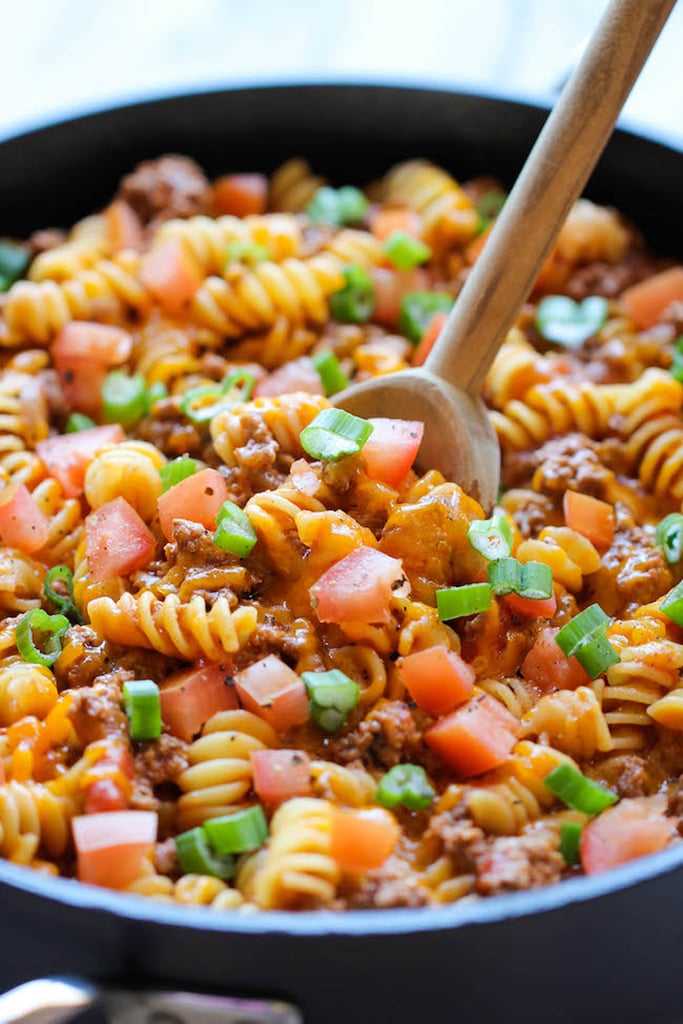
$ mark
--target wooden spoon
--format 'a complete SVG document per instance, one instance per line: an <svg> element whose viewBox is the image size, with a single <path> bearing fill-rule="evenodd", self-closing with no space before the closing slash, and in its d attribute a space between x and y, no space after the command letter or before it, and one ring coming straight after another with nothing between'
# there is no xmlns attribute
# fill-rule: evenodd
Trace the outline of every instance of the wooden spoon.
<svg viewBox="0 0 683 1024"><path fill-rule="evenodd" d="M423 367L376 378L347 389L334 397L335 404L359 416L419 419L425 423L425 433L418 457L419 468L435 467L490 509L498 495L500 458L499 446L480 395L485 376L529 292L575 200L579 197L609 137L623 105L676 0L611 0L574 74L570 78L536 142L482 252L459 295L440 336Z"/></svg>

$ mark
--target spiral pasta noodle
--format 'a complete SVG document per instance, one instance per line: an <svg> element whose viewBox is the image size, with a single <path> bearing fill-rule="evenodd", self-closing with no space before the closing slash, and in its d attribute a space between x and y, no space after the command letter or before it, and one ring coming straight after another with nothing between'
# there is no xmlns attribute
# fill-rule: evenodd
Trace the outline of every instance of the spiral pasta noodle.
<svg viewBox="0 0 683 1024"><path fill-rule="evenodd" d="M101 451L91 462L86 472L84 485L86 497L92 509L96 509L118 497L123 497L148 523L156 513L157 500L163 490L159 470L166 462L165 457L151 444L140 441L126 441Z"/></svg>
<svg viewBox="0 0 683 1024"><path fill-rule="evenodd" d="M48 857L57 858L63 854L69 842L69 807L67 802L55 796L43 785L34 782L20 783L12 781L0 785L0 854L18 864L30 864L41 849Z"/></svg>
<svg viewBox="0 0 683 1024"><path fill-rule="evenodd" d="M233 466L240 464L241 450L246 448L252 438L265 429L278 447L279 452L298 457L303 454L300 439L300 433L322 409L329 407L329 402L320 396L296 393L272 398L259 398L241 405L225 413L219 413L211 420L211 434L216 450L226 465Z"/></svg>
<svg viewBox="0 0 683 1024"><path fill-rule="evenodd" d="M399 164L390 171L383 181L383 196L388 203L404 203L415 208L423 219L425 242L438 248L465 244L472 239L479 229L479 218L468 196L455 180L445 171L426 161L414 160Z"/></svg>
<svg viewBox="0 0 683 1024"><path fill-rule="evenodd" d="M269 258L276 261L300 256L302 248L302 237L301 226L294 216L274 213L261 216L250 216L243 218L228 216L213 218L202 216L167 221L156 234L155 244L162 244L172 238L180 239L191 253L205 276L221 274L225 269L231 244L242 243L264 247L268 252Z"/></svg>
<svg viewBox="0 0 683 1024"><path fill-rule="evenodd" d="M299 158L292 158L276 170L270 180L270 205L274 211L289 211L296 212L304 209L313 197L318 189L326 184L325 179L315 176L306 160Z"/></svg>

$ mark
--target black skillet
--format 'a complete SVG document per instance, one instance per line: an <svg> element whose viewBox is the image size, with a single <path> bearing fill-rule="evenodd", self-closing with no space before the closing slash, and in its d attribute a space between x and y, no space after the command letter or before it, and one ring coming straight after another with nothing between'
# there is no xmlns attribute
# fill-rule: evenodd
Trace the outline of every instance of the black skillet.
<svg viewBox="0 0 683 1024"><path fill-rule="evenodd" d="M285 999L301 1009L307 1024L453 1021L462 1024L527 1021L668 1024L683 1020L683 985L680 962L683 940L683 850L683 845L601 876L573 880L552 888L438 909L305 914L264 913L252 916L181 907L125 896L0 863L0 989L35 977L66 972L107 982ZM21 235L48 225L66 225L106 203L122 175L139 160L167 152L190 153L212 174L241 169L270 171L290 155L301 154L336 183L369 181L400 159L422 155L446 166L460 179L483 173L513 182L547 114L546 109L502 99L396 86L314 85L267 87L209 93L137 104L44 128L0 144L0 235ZM683 151L624 132L615 133L586 191L592 199L614 205L638 223L653 247L663 254L683 257ZM154 1019L199 1021L199 1013L178 1012Z"/></svg>

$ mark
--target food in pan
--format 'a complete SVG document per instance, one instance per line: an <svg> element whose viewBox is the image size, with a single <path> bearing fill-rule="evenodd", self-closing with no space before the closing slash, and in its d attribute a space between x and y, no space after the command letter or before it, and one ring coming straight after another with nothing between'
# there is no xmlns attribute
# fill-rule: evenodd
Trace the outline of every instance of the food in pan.
<svg viewBox="0 0 683 1024"><path fill-rule="evenodd" d="M484 396L503 451L503 487L493 510L435 472L413 470L424 425L410 420L361 420L333 408L330 399L349 382L423 363L506 198L500 182L482 177L463 184L423 159L402 163L365 189L332 186L297 158L267 177L230 173L211 182L188 157L167 156L136 167L107 207L64 232L51 229L0 244L0 854L14 863L131 893L223 910L420 907L519 891L605 870L680 842L683 801L683 267L652 255L632 222L585 199L578 202L486 381Z"/></svg>

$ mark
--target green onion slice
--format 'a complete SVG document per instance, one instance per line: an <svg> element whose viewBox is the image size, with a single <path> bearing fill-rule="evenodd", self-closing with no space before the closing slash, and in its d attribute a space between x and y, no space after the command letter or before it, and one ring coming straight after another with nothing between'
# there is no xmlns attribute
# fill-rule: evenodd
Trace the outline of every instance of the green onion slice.
<svg viewBox="0 0 683 1024"><path fill-rule="evenodd" d="M227 881L235 875L235 860L233 856L227 855L219 855L212 851L207 840L202 827L198 826L175 837L176 856L182 873L215 876Z"/></svg>
<svg viewBox="0 0 683 1024"><path fill-rule="evenodd" d="M369 204L363 193L353 186L346 186L336 189L324 185L316 192L306 208L305 212L309 219L315 223L326 223L337 227L346 224L358 223L363 219Z"/></svg>
<svg viewBox="0 0 683 1024"><path fill-rule="evenodd" d="M386 808L394 808L400 804L410 810L417 810L424 809L430 806L435 795L435 791L428 781L424 768L414 764L407 763L397 765L390 769L381 779L376 791L376 801Z"/></svg>
<svg viewBox="0 0 683 1024"><path fill-rule="evenodd" d="M226 254L226 261L227 265L233 262L241 262L252 266L264 262L272 260L272 254L270 249L266 246L244 240L242 241L235 241L228 246Z"/></svg>
<svg viewBox="0 0 683 1024"><path fill-rule="evenodd" d="M250 554L257 542L258 537L246 513L237 505L231 501L225 501L219 511L217 518L217 526L213 539L216 546L240 557L246 557Z"/></svg>
<svg viewBox="0 0 683 1024"><path fill-rule="evenodd" d="M163 400L168 397L168 390L165 384L161 381L157 381L150 385L146 392L145 401L145 415L149 415L155 403Z"/></svg>
<svg viewBox="0 0 683 1024"><path fill-rule="evenodd" d="M349 379L343 370L335 354L329 348L312 355L311 360L314 367L320 376L325 394L328 398L349 386Z"/></svg>
<svg viewBox="0 0 683 1024"><path fill-rule="evenodd" d="M82 624L83 620L74 600L73 583L73 573L66 565L53 566L47 573L43 585L43 591L45 598L57 608L58 612L66 616L72 624ZM55 590L52 584L56 581L61 582L66 590L66 594Z"/></svg>
<svg viewBox="0 0 683 1024"><path fill-rule="evenodd" d="M162 484L162 493L163 493L190 476L196 473L198 467L197 460L185 455L177 458L159 468L159 472Z"/></svg>
<svg viewBox="0 0 683 1024"><path fill-rule="evenodd" d="M327 461L336 461L347 455L360 452L375 428L366 420L355 416L341 409L330 408L322 410L300 434L300 440L303 448L312 458Z"/></svg>
<svg viewBox="0 0 683 1024"><path fill-rule="evenodd" d="M683 626L683 580L673 588L661 604L660 609L669 619L679 626Z"/></svg>
<svg viewBox="0 0 683 1024"><path fill-rule="evenodd" d="M604 635L598 633L590 639L579 646L573 654L591 678L596 679L610 667L620 661L619 653Z"/></svg>
<svg viewBox="0 0 683 1024"><path fill-rule="evenodd" d="M133 425L139 421L146 413L148 406L146 381L143 376L139 374L129 376L125 371L114 370L107 374L102 387L102 404L104 417L107 422L119 423L124 427Z"/></svg>
<svg viewBox="0 0 683 1024"><path fill-rule="evenodd" d="M522 566L520 587L517 592L520 597L536 600L548 600L552 595L552 569L544 563L531 561Z"/></svg>
<svg viewBox="0 0 683 1024"><path fill-rule="evenodd" d="M75 433L83 430L90 429L96 426L95 421L84 414L76 412L72 412L68 418L65 427L65 433Z"/></svg>
<svg viewBox="0 0 683 1024"><path fill-rule="evenodd" d="M680 561L683 550L683 515L679 513L671 513L662 519L656 527L655 540L662 550L668 564L676 564Z"/></svg>
<svg viewBox="0 0 683 1024"><path fill-rule="evenodd" d="M669 368L669 371L672 377L679 382L683 382L683 355L678 351L674 351L672 362Z"/></svg>
<svg viewBox="0 0 683 1024"><path fill-rule="evenodd" d="M555 637L555 641L565 655L570 656L575 655L578 647L595 636L605 632L610 623L610 619L598 604L592 604L577 615L562 627Z"/></svg>
<svg viewBox="0 0 683 1024"><path fill-rule="evenodd" d="M306 687L310 702L311 715L316 723L329 732L335 732L344 725L349 714L357 705L360 692L359 686L341 671L335 669L325 672L304 672L301 677Z"/></svg>
<svg viewBox="0 0 683 1024"><path fill-rule="evenodd" d="M488 582L493 592L498 596L504 596L511 593L518 593L522 583L522 565L516 558L508 556L489 563L487 570Z"/></svg>
<svg viewBox="0 0 683 1024"><path fill-rule="evenodd" d="M596 815L617 802L618 797L602 785L587 777L570 765L565 763L555 768L544 780L545 786L570 808L591 815Z"/></svg>
<svg viewBox="0 0 683 1024"><path fill-rule="evenodd" d="M407 232L398 230L393 232L385 241L382 248L389 261L397 268L401 270L408 270L423 264L431 258L432 250L423 242Z"/></svg>
<svg viewBox="0 0 683 1024"><path fill-rule="evenodd" d="M542 298L537 307L535 323L540 334L547 340L566 347L577 347L597 333L606 321L608 313L608 301L600 296L591 296L578 303L567 296L559 295L552 295Z"/></svg>
<svg viewBox="0 0 683 1024"><path fill-rule="evenodd" d="M248 372L238 370L227 376L222 383L194 388L187 392L183 397L180 404L180 410L192 423L199 425L211 420L219 412L228 410L250 398L256 382L254 376Z"/></svg>
<svg viewBox="0 0 683 1024"><path fill-rule="evenodd" d="M61 638L71 626L69 619L63 614L50 615L42 609L36 607L23 616L16 627L15 640L19 652L25 661L47 667L53 665L62 651Z"/></svg>
<svg viewBox="0 0 683 1024"><path fill-rule="evenodd" d="M0 291L6 291L18 280L24 276L31 261L31 255L25 246L11 242L3 239L0 243Z"/></svg>
<svg viewBox="0 0 683 1024"><path fill-rule="evenodd" d="M331 316L340 323L365 323L371 317L375 307L375 295L373 282L368 272L359 265L352 264L345 267L343 271L345 282L343 287L331 295L329 300Z"/></svg>
<svg viewBox="0 0 683 1024"><path fill-rule="evenodd" d="M513 535L510 523L502 513L496 512L492 518L481 521L472 521L469 526L467 536L471 546L485 558L489 560L495 560L509 557L513 546Z"/></svg>
<svg viewBox="0 0 683 1024"><path fill-rule="evenodd" d="M445 293L429 292L413 292L405 294L401 302L398 325L400 332L415 345L418 344L436 312L449 312L454 303L453 297Z"/></svg>
<svg viewBox="0 0 683 1024"><path fill-rule="evenodd" d="M447 621L464 616L475 614L488 610L491 605L491 586L487 583L474 583L461 586L441 589L436 591L436 602L439 618L443 621Z"/></svg>
<svg viewBox="0 0 683 1024"><path fill-rule="evenodd" d="M260 848L268 837L268 827L264 813L260 805L255 805L246 809L224 816L212 819L204 823L203 828L208 841L218 854L236 854L248 852Z"/></svg>
<svg viewBox="0 0 683 1024"><path fill-rule="evenodd" d="M502 190L497 188L493 188L480 197L475 206L476 211L483 220L489 221L499 215L507 198L507 194Z"/></svg>
<svg viewBox="0 0 683 1024"><path fill-rule="evenodd" d="M159 688L151 679L127 681L123 685L122 690L125 711L129 721L129 730L131 739L138 741L158 739L161 734L162 721L161 716L161 706Z"/></svg>
<svg viewBox="0 0 683 1024"><path fill-rule="evenodd" d="M581 824L574 822L563 822L560 829L559 846L560 852L567 864L572 865L579 863L580 857L580 845L583 828Z"/></svg>

